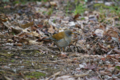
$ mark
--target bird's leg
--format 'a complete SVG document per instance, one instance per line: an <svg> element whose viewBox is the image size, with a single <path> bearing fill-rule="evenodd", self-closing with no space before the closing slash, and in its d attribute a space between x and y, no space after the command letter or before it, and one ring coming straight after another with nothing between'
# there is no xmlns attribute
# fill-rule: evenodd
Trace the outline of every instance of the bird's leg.
<svg viewBox="0 0 120 80"><path fill-rule="evenodd" d="M62 50L65 51L65 50L62 46Z"/></svg>
<svg viewBox="0 0 120 80"><path fill-rule="evenodd" d="M64 47L60 48L59 47L60 52L61 52L65 51Z"/></svg>
<svg viewBox="0 0 120 80"><path fill-rule="evenodd" d="M61 48L59 47L60 52L61 52Z"/></svg>

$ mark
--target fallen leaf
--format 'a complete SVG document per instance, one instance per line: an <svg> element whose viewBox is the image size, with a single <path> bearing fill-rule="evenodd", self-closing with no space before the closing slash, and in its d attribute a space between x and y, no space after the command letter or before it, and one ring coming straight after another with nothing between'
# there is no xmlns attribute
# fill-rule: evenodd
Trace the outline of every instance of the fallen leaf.
<svg viewBox="0 0 120 80"><path fill-rule="evenodd" d="M34 22L31 22L21 25L22 28L27 28L34 25Z"/></svg>
<svg viewBox="0 0 120 80"><path fill-rule="evenodd" d="M54 80L75 80L72 76L66 75L58 77Z"/></svg>
<svg viewBox="0 0 120 80"><path fill-rule="evenodd" d="M95 32L96 35L101 38L101 37L105 36L103 35L104 33L105 32L101 29L96 29Z"/></svg>
<svg viewBox="0 0 120 80"><path fill-rule="evenodd" d="M48 32L50 33L54 33L54 29L52 25L48 28Z"/></svg>

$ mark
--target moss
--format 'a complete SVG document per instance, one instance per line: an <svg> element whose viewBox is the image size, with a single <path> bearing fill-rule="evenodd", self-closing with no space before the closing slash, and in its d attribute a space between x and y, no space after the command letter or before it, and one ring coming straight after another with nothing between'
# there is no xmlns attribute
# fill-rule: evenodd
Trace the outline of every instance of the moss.
<svg viewBox="0 0 120 80"><path fill-rule="evenodd" d="M5 72L5 71L0 71L0 76L6 73ZM0 77L0 79L1 79L1 78Z"/></svg>
<svg viewBox="0 0 120 80"><path fill-rule="evenodd" d="M37 50L35 50L34 53L39 53L39 51Z"/></svg>
<svg viewBox="0 0 120 80"><path fill-rule="evenodd" d="M4 58L0 58L0 62L7 62L7 59Z"/></svg>
<svg viewBox="0 0 120 80"><path fill-rule="evenodd" d="M108 9L112 6L106 6L105 4L101 3L97 3L92 6L97 7L99 8L100 7L107 9Z"/></svg>
<svg viewBox="0 0 120 80"><path fill-rule="evenodd" d="M0 71L0 74L4 74L4 72L2 71Z"/></svg>
<svg viewBox="0 0 120 80"><path fill-rule="evenodd" d="M2 53L7 53L9 51L5 50L1 50Z"/></svg>
<svg viewBox="0 0 120 80"><path fill-rule="evenodd" d="M11 62L15 62L14 58L13 60L12 58Z"/></svg>
<svg viewBox="0 0 120 80"><path fill-rule="evenodd" d="M24 51L21 51L21 54L28 54Z"/></svg>
<svg viewBox="0 0 120 80"><path fill-rule="evenodd" d="M12 56L14 55L10 53L11 54L4 53L0 53L0 55L1 55L8 58Z"/></svg>
<svg viewBox="0 0 120 80"><path fill-rule="evenodd" d="M85 20L85 18L83 17L79 20Z"/></svg>
<svg viewBox="0 0 120 80"><path fill-rule="evenodd" d="M0 58L0 62L3 61L2 58Z"/></svg>
<svg viewBox="0 0 120 80"><path fill-rule="evenodd" d="M25 62L27 63L32 63L29 61L29 60Z"/></svg>
<svg viewBox="0 0 120 80"><path fill-rule="evenodd" d="M46 74L41 72L32 72L30 73L29 73L25 76L28 78L40 78L42 75L43 77L47 75Z"/></svg>

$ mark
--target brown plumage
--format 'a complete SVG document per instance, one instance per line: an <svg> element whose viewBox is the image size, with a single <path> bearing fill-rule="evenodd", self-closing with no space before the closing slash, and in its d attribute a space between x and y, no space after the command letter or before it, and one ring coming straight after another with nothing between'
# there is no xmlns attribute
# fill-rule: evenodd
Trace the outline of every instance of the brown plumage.
<svg viewBox="0 0 120 80"><path fill-rule="evenodd" d="M60 48L64 48L70 44L72 40L72 31L69 30L65 30L65 31L57 33L58 34L55 34L49 38L50 40L54 41L56 45Z"/></svg>

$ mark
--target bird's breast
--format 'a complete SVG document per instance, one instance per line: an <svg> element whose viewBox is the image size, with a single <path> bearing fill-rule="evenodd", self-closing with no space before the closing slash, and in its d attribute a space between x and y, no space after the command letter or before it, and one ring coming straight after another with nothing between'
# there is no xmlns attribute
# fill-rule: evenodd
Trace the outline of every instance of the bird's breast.
<svg viewBox="0 0 120 80"><path fill-rule="evenodd" d="M55 41L56 45L59 47L65 47L69 45L71 41L71 37L66 37L57 41Z"/></svg>

